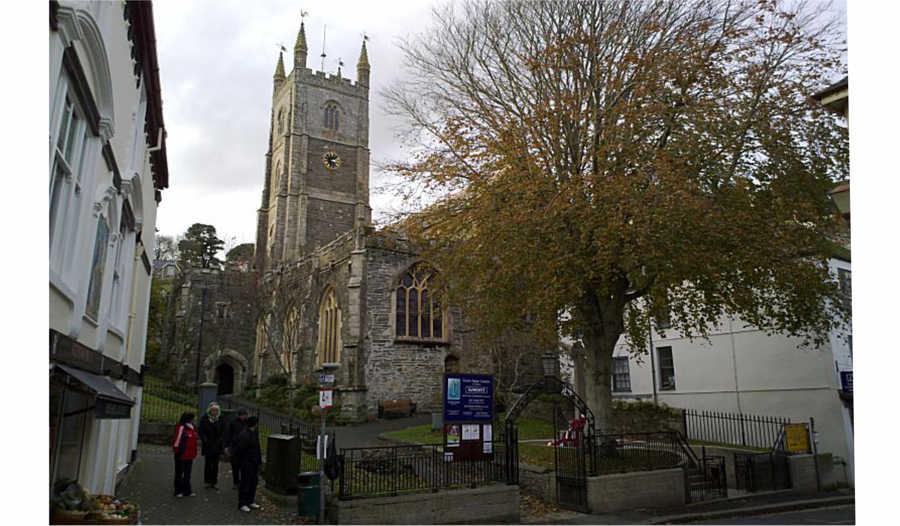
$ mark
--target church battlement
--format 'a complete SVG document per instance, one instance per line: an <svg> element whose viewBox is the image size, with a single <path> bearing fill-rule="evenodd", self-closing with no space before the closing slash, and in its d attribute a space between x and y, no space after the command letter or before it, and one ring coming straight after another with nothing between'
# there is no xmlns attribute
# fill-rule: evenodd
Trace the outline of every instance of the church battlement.
<svg viewBox="0 0 900 526"><path fill-rule="evenodd" d="M371 211L369 201L369 90L370 68L364 39L356 69L357 80L346 78L340 68L334 73L307 68L308 50L302 22L294 50L293 65L289 75L285 75L284 50L280 51L273 79L272 119L262 204L257 216L257 267L261 269L277 269L298 260L337 239L346 232L371 223Z"/></svg>

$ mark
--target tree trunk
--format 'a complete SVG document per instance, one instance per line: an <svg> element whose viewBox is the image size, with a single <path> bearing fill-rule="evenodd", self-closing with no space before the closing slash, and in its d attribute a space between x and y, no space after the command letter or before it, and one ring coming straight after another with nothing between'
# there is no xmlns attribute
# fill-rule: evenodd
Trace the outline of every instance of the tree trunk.
<svg viewBox="0 0 900 526"><path fill-rule="evenodd" d="M588 295L580 309L580 313L586 325L582 339L585 353L584 390L584 398L594 415L596 432L606 433L610 431L612 406L611 385L611 371L612 357L615 346L624 329L624 309L614 304L599 305L595 295Z"/></svg>

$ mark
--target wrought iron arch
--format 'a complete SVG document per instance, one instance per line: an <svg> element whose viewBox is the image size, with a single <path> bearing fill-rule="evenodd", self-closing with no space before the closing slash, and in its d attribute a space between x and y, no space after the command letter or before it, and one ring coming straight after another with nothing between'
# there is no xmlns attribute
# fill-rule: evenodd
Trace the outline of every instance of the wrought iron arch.
<svg viewBox="0 0 900 526"><path fill-rule="evenodd" d="M595 430L595 421L594 416L587 404L577 393L571 384L556 377L545 376L543 380L532 384L515 402L508 412L504 421L504 428L507 432L516 425L516 421L527 406L539 395L549 393L560 394L572 403L577 410L585 417L585 435L593 438Z"/></svg>

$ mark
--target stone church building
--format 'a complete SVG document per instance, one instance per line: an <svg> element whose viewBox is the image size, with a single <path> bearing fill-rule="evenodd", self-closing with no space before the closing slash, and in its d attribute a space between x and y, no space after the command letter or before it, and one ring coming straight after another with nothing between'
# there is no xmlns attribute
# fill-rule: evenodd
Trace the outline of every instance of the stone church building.
<svg viewBox="0 0 900 526"><path fill-rule="evenodd" d="M338 72L330 75L307 67L308 50L302 22L294 49L292 72L286 75L283 54L279 56L274 76L269 140L261 205L258 212L255 264L260 280L245 269L184 269L174 297L172 340L166 361L173 377L184 384L214 380L222 393L241 394L247 387L260 385L276 376L285 376L292 385L316 383L324 363L335 370L335 401L343 421L361 421L375 417L382 400L409 399L423 412L440 411L443 372L502 373L495 355L478 345L474 331L466 326L460 309L446 303L432 284L433 270L399 229L372 227L369 199L369 91L370 71L365 40L360 51L355 82ZM521 344L514 349L515 383L522 385L539 377L539 359ZM204 289L208 293L202 338L197 336Z"/></svg>
<svg viewBox="0 0 900 526"><path fill-rule="evenodd" d="M315 381L322 364L336 365L336 403L340 405L342 419L356 421L376 416L378 402L387 399L412 399L421 411L440 410L442 374L446 371L489 372L489 357L476 353L473 334L465 328L459 310L446 305L430 284L431 270L401 233L372 228L369 198L369 97L370 71L365 40L358 59L356 82L342 76L340 69L333 75L307 68L308 49L302 22L294 49L292 72L286 75L281 54L274 75L269 149L257 230L256 267L263 272L263 285L271 294L271 314L258 322L255 353L250 365L256 384L273 374L287 374L292 384Z"/></svg>

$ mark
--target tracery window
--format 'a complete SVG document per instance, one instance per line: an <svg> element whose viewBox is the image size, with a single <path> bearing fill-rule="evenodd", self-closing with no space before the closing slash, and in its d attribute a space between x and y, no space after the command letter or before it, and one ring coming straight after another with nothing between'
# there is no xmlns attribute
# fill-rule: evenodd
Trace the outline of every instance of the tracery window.
<svg viewBox="0 0 900 526"><path fill-rule="evenodd" d="M330 102L326 104L324 112L324 128L337 131L339 127L339 110L336 103Z"/></svg>
<svg viewBox="0 0 900 526"><path fill-rule="evenodd" d="M429 290L429 283L434 276L433 272L422 265L416 265L408 270L403 276L395 292L395 334L397 339L427 341L445 341L446 333L444 307L439 295Z"/></svg>
<svg viewBox="0 0 900 526"><path fill-rule="evenodd" d="M341 314L333 288L329 288L324 295L319 308L318 331L318 339L316 352L317 358L317 368L326 363L338 363L340 359L341 337L340 331L341 325Z"/></svg>
<svg viewBox="0 0 900 526"><path fill-rule="evenodd" d="M283 325L282 362L286 371L290 374L293 372L292 365L294 356L299 352L300 346L301 324L300 310L295 306L289 309Z"/></svg>

